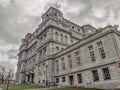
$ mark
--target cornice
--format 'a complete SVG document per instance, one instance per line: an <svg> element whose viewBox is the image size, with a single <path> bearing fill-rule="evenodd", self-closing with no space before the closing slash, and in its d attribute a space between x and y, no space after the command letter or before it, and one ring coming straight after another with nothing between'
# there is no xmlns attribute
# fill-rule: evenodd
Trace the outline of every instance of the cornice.
<svg viewBox="0 0 120 90"><path fill-rule="evenodd" d="M44 44L43 42L42 44L38 46L37 51L38 51L43 47L47 45L48 43L52 42L66 46L69 46L69 44L59 42L55 40L51 39L47 40Z"/></svg>
<svg viewBox="0 0 120 90"><path fill-rule="evenodd" d="M88 68L84 68L80 70L78 70L68 73L69 72L62 74L58 74L54 76L57 77L58 77L66 75L72 74L85 71L86 70L88 70L100 67L105 66L111 64L115 64L117 62L114 61L100 65L93 66Z"/></svg>
<svg viewBox="0 0 120 90"><path fill-rule="evenodd" d="M54 55L50 55L46 58L43 58L42 61L37 61L36 65L40 65L39 64L47 61L48 60L53 60L54 59Z"/></svg>

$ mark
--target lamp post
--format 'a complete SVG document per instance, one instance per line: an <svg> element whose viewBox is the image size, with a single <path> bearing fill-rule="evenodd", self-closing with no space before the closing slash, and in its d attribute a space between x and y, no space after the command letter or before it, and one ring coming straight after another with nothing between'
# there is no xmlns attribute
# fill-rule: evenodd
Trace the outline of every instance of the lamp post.
<svg viewBox="0 0 120 90"><path fill-rule="evenodd" d="M10 75L9 73L8 78L7 89L5 90L8 90L9 86L9 81Z"/></svg>
<svg viewBox="0 0 120 90"><path fill-rule="evenodd" d="M48 66L46 64L46 86L48 86L47 75L47 70Z"/></svg>
<svg viewBox="0 0 120 90"><path fill-rule="evenodd" d="M5 90L8 90L9 86L9 80L8 78L7 89Z"/></svg>

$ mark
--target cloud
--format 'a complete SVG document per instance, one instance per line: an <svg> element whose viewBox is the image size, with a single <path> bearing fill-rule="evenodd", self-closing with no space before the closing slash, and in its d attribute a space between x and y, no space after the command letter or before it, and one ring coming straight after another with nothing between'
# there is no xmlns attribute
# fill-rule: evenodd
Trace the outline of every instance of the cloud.
<svg viewBox="0 0 120 90"><path fill-rule="evenodd" d="M2 64L2 65L7 67L8 68L13 68L15 72L16 70L17 66L16 68L17 63L17 59L18 47L17 45L3 45L5 46L1 45L0 46L0 64ZM2 43L5 44L5 43L6 42ZM12 57L12 58L11 59L11 57Z"/></svg>
<svg viewBox="0 0 120 90"><path fill-rule="evenodd" d="M14 49L10 49L9 51L8 49L7 56L8 54L8 59L11 60L17 59L17 56L18 50Z"/></svg>
<svg viewBox="0 0 120 90"><path fill-rule="evenodd" d="M61 3L61 8L62 6L61 10L63 10L65 14L65 17L75 22L80 25L88 24L92 24L92 25L97 27L102 26L104 26L108 24L119 24L118 19L120 19L119 14L120 16L120 4L119 6L120 0L115 0L117 1L111 0L109 0L109 2L106 0L99 0L101 1L95 0L65 0L65 3L67 4L63 5Z"/></svg>

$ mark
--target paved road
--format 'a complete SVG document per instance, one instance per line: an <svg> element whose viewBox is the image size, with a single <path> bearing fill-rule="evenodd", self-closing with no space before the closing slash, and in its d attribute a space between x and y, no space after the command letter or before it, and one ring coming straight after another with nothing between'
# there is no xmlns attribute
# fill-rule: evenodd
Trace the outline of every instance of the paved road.
<svg viewBox="0 0 120 90"><path fill-rule="evenodd" d="M0 88L0 90L2 90L2 88Z"/></svg>

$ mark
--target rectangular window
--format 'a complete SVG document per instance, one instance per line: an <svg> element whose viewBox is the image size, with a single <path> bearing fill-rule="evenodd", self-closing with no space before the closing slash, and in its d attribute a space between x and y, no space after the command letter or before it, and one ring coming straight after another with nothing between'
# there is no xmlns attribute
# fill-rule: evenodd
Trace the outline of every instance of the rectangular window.
<svg viewBox="0 0 120 90"><path fill-rule="evenodd" d="M82 83L82 75L81 74L77 74L78 84Z"/></svg>
<svg viewBox="0 0 120 90"><path fill-rule="evenodd" d="M45 83L45 80L41 81L44 83Z"/></svg>
<svg viewBox="0 0 120 90"><path fill-rule="evenodd" d="M89 46L88 46L91 59L91 61L95 61L96 60L95 57L93 46L93 45Z"/></svg>
<svg viewBox="0 0 120 90"><path fill-rule="evenodd" d="M58 59L56 62L56 73L59 73L59 68Z"/></svg>
<svg viewBox="0 0 120 90"><path fill-rule="evenodd" d="M102 59L106 58L106 57L103 46L101 41L97 43L98 48L99 52L100 55Z"/></svg>
<svg viewBox="0 0 120 90"><path fill-rule="evenodd" d="M62 63L62 70L65 70L65 62L64 58L61 59Z"/></svg>
<svg viewBox="0 0 120 90"><path fill-rule="evenodd" d="M59 78L56 78L56 83L59 83Z"/></svg>
<svg viewBox="0 0 120 90"><path fill-rule="evenodd" d="M79 66L80 64L80 60L79 51L75 52L76 61L76 65Z"/></svg>
<svg viewBox="0 0 120 90"><path fill-rule="evenodd" d="M63 42L63 34L60 34L61 42Z"/></svg>
<svg viewBox="0 0 120 90"><path fill-rule="evenodd" d="M97 70L93 70L92 73L93 77L93 81L99 81L99 77L98 72Z"/></svg>
<svg viewBox="0 0 120 90"><path fill-rule="evenodd" d="M43 59L46 55L47 48L45 48L47 47L43 48Z"/></svg>
<svg viewBox="0 0 120 90"><path fill-rule="evenodd" d="M42 59L42 55L43 57L42 49L39 53L39 58L41 62Z"/></svg>
<svg viewBox="0 0 120 90"><path fill-rule="evenodd" d="M71 55L68 55L68 63L70 68L72 68L72 62Z"/></svg>
<svg viewBox="0 0 120 90"><path fill-rule="evenodd" d="M62 77L62 82L65 82L66 81L65 77Z"/></svg>
<svg viewBox="0 0 120 90"><path fill-rule="evenodd" d="M104 80L108 80L111 79L110 72L109 74L109 69L108 68L104 68L102 69L103 75Z"/></svg>

